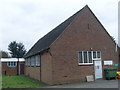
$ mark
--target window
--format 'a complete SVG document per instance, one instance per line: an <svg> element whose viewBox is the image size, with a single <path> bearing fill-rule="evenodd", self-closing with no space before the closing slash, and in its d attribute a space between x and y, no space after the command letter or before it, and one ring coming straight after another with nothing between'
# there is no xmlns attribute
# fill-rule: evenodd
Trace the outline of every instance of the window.
<svg viewBox="0 0 120 90"><path fill-rule="evenodd" d="M36 55L35 57L36 61L36 66L40 66L40 55Z"/></svg>
<svg viewBox="0 0 120 90"><path fill-rule="evenodd" d="M96 53L97 52L93 51L93 58L96 58Z"/></svg>
<svg viewBox="0 0 120 90"><path fill-rule="evenodd" d="M33 55L31 58L31 66L35 66L35 57Z"/></svg>
<svg viewBox="0 0 120 90"><path fill-rule="evenodd" d="M93 59L100 59L101 57L101 52L99 51L80 51L78 54L78 60L79 64L93 64Z"/></svg>
<svg viewBox="0 0 120 90"><path fill-rule="evenodd" d="M79 54L79 64L93 64L92 59L92 55L91 51L80 51Z"/></svg>
<svg viewBox="0 0 120 90"><path fill-rule="evenodd" d="M16 67L17 66L17 62L9 62L7 63L8 67Z"/></svg>
<svg viewBox="0 0 120 90"><path fill-rule="evenodd" d="M83 63L82 52L79 52L79 63Z"/></svg>
<svg viewBox="0 0 120 90"><path fill-rule="evenodd" d="M31 60L30 62L31 58L28 58L27 61L28 64L26 65L31 66Z"/></svg>
<svg viewBox="0 0 120 90"><path fill-rule="evenodd" d="M93 63L92 60L92 52L90 50L88 53L89 63Z"/></svg>
<svg viewBox="0 0 120 90"><path fill-rule="evenodd" d="M83 52L84 54L83 53L84 59L84 63L88 63L87 58L87 51Z"/></svg>
<svg viewBox="0 0 120 90"><path fill-rule="evenodd" d="M28 59L25 59L25 65L28 66Z"/></svg>
<svg viewBox="0 0 120 90"><path fill-rule="evenodd" d="M31 56L33 57L26 58L25 63L26 66L40 66L40 55L35 55L37 56Z"/></svg>
<svg viewBox="0 0 120 90"><path fill-rule="evenodd" d="M93 51L93 59L97 59L101 58L101 52L99 51Z"/></svg>
<svg viewBox="0 0 120 90"><path fill-rule="evenodd" d="M99 51L97 51L97 58L102 58L99 56L101 56Z"/></svg>

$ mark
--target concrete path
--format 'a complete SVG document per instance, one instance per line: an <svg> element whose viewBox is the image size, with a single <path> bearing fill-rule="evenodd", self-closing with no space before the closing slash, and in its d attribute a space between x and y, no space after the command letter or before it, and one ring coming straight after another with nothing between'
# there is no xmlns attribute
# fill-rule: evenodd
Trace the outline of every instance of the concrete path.
<svg viewBox="0 0 120 90"><path fill-rule="evenodd" d="M97 80L93 82L83 82L68 84L60 85L52 86L48 86L44 88L118 88L118 80ZM119 82L119 84L120 84L120 83Z"/></svg>

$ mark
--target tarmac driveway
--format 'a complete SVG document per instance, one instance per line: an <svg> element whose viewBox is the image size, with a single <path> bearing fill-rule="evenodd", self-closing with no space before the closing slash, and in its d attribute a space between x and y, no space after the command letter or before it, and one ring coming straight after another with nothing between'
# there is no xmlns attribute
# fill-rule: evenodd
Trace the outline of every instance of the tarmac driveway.
<svg viewBox="0 0 120 90"><path fill-rule="evenodd" d="M44 88L118 88L118 80L97 80L93 82L83 82L68 84L60 85L52 86L48 86ZM119 82L119 84L120 84L120 83Z"/></svg>

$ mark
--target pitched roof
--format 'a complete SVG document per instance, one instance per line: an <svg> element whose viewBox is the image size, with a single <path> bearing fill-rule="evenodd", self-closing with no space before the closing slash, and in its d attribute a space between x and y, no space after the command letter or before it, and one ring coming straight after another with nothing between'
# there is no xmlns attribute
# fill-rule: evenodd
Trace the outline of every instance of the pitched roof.
<svg viewBox="0 0 120 90"><path fill-rule="evenodd" d="M87 4L86 6L76 13L70 17L62 23L47 34L36 42L34 46L29 50L25 56L26 57L27 57L40 53L42 51L48 49L46 48L50 48L49 47L57 38L66 28L74 19L78 14L80 11L86 7L88 7Z"/></svg>
<svg viewBox="0 0 120 90"><path fill-rule="evenodd" d="M41 52L49 48L49 47L59 36L67 27L68 26L70 25L75 18L76 16L77 18L77 16L80 12L86 8L90 10L90 12L94 15L97 20L101 25L109 36L110 36L106 30L97 18L87 5L84 7L79 11L70 17L62 23L47 34L36 42L33 47L29 50L25 56L25 58L32 56Z"/></svg>

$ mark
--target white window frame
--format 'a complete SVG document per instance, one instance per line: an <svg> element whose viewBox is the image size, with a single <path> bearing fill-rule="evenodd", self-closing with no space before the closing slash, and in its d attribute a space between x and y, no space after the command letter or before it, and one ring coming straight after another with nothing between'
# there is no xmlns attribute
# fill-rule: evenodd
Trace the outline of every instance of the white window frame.
<svg viewBox="0 0 120 90"><path fill-rule="evenodd" d="M93 60L101 60L101 51L87 51L87 60L88 63L84 63L84 56L84 52L86 52L86 51L78 51L78 65L88 65L93 64ZM88 52L91 52L92 58L92 63L89 63L89 54ZM79 63L80 58L79 55L80 52L82 52L82 59L83 61L82 60L83 63ZM96 58L93 58L93 52L96 52ZM97 58L98 54L97 56L97 52L100 52L100 58Z"/></svg>
<svg viewBox="0 0 120 90"><path fill-rule="evenodd" d="M95 51L96 53L96 59L95 57L94 59L92 55L92 60L101 60L101 51ZM98 54L97 56L97 52L100 52L100 58L97 58ZM92 50L92 52L93 52L93 51Z"/></svg>
<svg viewBox="0 0 120 90"><path fill-rule="evenodd" d="M7 62L7 66L10 67L16 67L17 66L17 62L14 61L10 61L10 62ZM12 63L14 63L15 62L15 66L12 66L11 62ZM10 65L8 64L10 63Z"/></svg>

